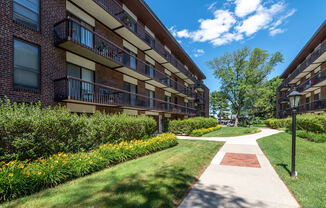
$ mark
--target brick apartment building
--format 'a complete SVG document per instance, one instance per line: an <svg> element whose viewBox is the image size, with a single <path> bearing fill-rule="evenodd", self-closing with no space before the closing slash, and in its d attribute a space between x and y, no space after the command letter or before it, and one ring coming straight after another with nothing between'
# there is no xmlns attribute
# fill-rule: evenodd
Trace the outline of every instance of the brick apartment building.
<svg viewBox="0 0 326 208"><path fill-rule="evenodd" d="M292 113L289 108L289 102L288 95L294 87L303 95L300 101L300 105L297 109L298 113L321 113L326 112L326 20L316 32L291 63L281 76L283 80L282 84L277 89L276 95L277 97L277 118L283 118L288 116Z"/></svg>
<svg viewBox="0 0 326 208"><path fill-rule="evenodd" d="M159 124L159 131L161 131L165 120L198 116L208 116L209 90L203 83L205 76L151 10L143 0L9 0L0 2L0 97L7 97L13 101L20 102L32 102L41 101L43 105L63 105L73 112L93 113L98 110L110 113L123 112L132 115L139 115L143 114L154 117Z"/></svg>

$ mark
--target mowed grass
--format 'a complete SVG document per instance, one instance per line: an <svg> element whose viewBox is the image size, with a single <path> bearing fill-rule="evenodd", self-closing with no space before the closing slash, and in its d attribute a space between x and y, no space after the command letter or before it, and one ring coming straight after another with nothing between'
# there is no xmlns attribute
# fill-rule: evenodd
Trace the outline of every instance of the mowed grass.
<svg viewBox="0 0 326 208"><path fill-rule="evenodd" d="M296 159L296 171L298 172L298 176L295 180L290 177L291 165L291 134L285 133L281 133L263 138L258 140L259 145L279 175L294 195L302 207L310 207L317 208L326 207L326 143L315 143L304 140L300 138L297 138Z"/></svg>
<svg viewBox="0 0 326 208"><path fill-rule="evenodd" d="M179 144L175 147L134 160L117 165L86 177L71 181L54 188L45 190L39 193L0 205L0 207L103 207L126 208L138 208L174 207L184 196L189 188L195 181L220 148L224 144L220 142L202 141L179 140Z"/></svg>
<svg viewBox="0 0 326 208"><path fill-rule="evenodd" d="M255 133L260 129L256 127L222 127L222 128L216 131L211 132L204 135L201 137L227 137L238 136Z"/></svg>

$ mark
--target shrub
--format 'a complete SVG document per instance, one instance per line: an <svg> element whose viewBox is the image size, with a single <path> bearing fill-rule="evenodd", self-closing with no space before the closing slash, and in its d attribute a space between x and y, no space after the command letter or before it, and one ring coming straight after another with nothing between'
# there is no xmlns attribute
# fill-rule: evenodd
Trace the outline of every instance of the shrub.
<svg viewBox="0 0 326 208"><path fill-rule="evenodd" d="M221 128L221 127L222 126L218 125L215 127L205 128L193 130L190 134L190 136L197 137L199 137L205 134L209 133L213 131L215 131Z"/></svg>
<svg viewBox="0 0 326 208"><path fill-rule="evenodd" d="M281 128L285 128L289 127L291 123L291 119L287 118L285 119L267 119L265 122L266 125L272 128L277 129Z"/></svg>
<svg viewBox="0 0 326 208"><path fill-rule="evenodd" d="M197 129L214 127L217 126L217 122L216 119L212 118L196 117L195 118L191 118L182 120L175 120L169 121L169 124L168 131L172 133L179 134L185 134L189 135L193 130Z"/></svg>
<svg viewBox="0 0 326 208"><path fill-rule="evenodd" d="M0 201L7 201L22 196L31 194L48 187L51 187L71 179L80 177L105 168L106 166L133 159L137 157L168 148L177 145L177 140L175 134L161 134L163 135L145 140L138 140L124 141L118 144L113 144L109 143L102 145L95 149L87 153L83 152L77 153L59 153L46 158L40 158L37 160L31 162L27 161L22 162L14 161L7 163L2 162L0 170Z"/></svg>
<svg viewBox="0 0 326 208"><path fill-rule="evenodd" d="M50 108L52 107L41 108L41 104L32 105L11 103L7 100L3 103L0 99L0 161L35 159L42 156L46 156L61 152L77 152L83 150L87 151L100 145L109 142L113 143L133 139L143 139L151 137L156 132L156 123L153 118L142 116L128 116L124 114L116 115L109 115L98 112L91 116L72 114L65 107L60 107Z"/></svg>
<svg viewBox="0 0 326 208"><path fill-rule="evenodd" d="M316 115L312 114L308 115L309 114L305 114L301 115L297 115L296 123L297 125L297 129L299 130L303 130L311 132L320 133L318 132L326 133L326 115L322 114L323 115ZM290 130L291 130L292 126L292 120L291 118L287 118L285 119L270 119L266 120L266 125L272 128L286 128Z"/></svg>
<svg viewBox="0 0 326 208"><path fill-rule="evenodd" d="M302 130L297 130L296 133L297 136L302 138L307 139L310 141L312 141L318 143L322 143L326 142L326 134L324 133L318 133L320 134L315 133Z"/></svg>

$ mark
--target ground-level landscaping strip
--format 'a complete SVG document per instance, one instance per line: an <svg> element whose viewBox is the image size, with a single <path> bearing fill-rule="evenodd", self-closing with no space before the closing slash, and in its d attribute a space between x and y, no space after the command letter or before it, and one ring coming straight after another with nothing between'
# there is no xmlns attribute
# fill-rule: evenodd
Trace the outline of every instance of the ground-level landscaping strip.
<svg viewBox="0 0 326 208"><path fill-rule="evenodd" d="M216 131L213 131L209 133L202 135L202 137L228 137L239 136L249 134L257 133L261 131L259 128L255 127L222 127L222 128Z"/></svg>
<svg viewBox="0 0 326 208"><path fill-rule="evenodd" d="M215 131L219 130L221 127L220 125L216 125L218 126L207 128L197 129L192 131L190 135L191 136L195 137L199 137L205 134Z"/></svg>
<svg viewBox="0 0 326 208"><path fill-rule="evenodd" d="M18 161L12 161L7 163L1 162L0 169L0 202L10 200L22 196L31 194L48 187L55 186L68 180L80 177L97 171L102 170L106 167L129 160L177 145L177 140L175 134L162 134L162 135L146 140L135 140L113 144L108 143L100 146L100 147L89 152L69 153L59 153L46 158L40 158L34 161L26 161L22 162Z"/></svg>
<svg viewBox="0 0 326 208"><path fill-rule="evenodd" d="M177 146L134 160L123 163L85 177L74 180L50 189L47 189L36 194L5 203L1 207L101 207L132 208L136 207L149 208L163 207L165 208L174 207L184 196L191 185L196 181L196 177L200 174L209 163L222 145L224 143L211 141L202 141L180 140Z"/></svg>
<svg viewBox="0 0 326 208"><path fill-rule="evenodd" d="M290 178L291 162L291 135L287 133L281 133L263 138L257 141L259 145L273 166L276 171L294 195L302 207L325 207L326 203L326 158L325 153L326 147L326 143L314 143L297 137L296 169L298 173L298 177L295 179Z"/></svg>

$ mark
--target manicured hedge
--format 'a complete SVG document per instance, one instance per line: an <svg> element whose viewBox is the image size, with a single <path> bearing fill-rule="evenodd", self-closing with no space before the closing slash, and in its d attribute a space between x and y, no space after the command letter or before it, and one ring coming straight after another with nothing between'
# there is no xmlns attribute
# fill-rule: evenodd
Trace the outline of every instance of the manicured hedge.
<svg viewBox="0 0 326 208"><path fill-rule="evenodd" d="M326 133L315 133L302 130L297 130L296 133L297 136L302 138L307 139L310 141L318 143L322 143L326 142Z"/></svg>
<svg viewBox="0 0 326 208"><path fill-rule="evenodd" d="M218 126L207 128L197 129L192 131L190 134L190 136L197 137L199 137L205 134L209 133L213 131L219 130L221 127L220 125L216 125Z"/></svg>
<svg viewBox="0 0 326 208"><path fill-rule="evenodd" d="M274 129L285 128L289 127L291 123L291 119L287 118L285 119L267 119L265 122L265 124L269 127L273 128Z"/></svg>
<svg viewBox="0 0 326 208"><path fill-rule="evenodd" d="M110 165L133 159L137 157L168 148L177 145L177 137L173 134L161 134L163 135L145 140L133 140L126 142L126 141L116 144L107 143L87 153L86 152L74 153L59 153L46 158L40 158L37 160L31 162L27 161L22 162L14 161L7 163L2 162L0 166L0 201L7 201L16 198L34 193L48 187L51 187L71 179L76 178L101 170Z"/></svg>
<svg viewBox="0 0 326 208"><path fill-rule="evenodd" d="M50 155L60 152L77 152L82 150L87 151L100 145L109 142L113 143L133 139L142 139L149 138L156 132L156 124L155 120L149 117L141 116L128 116L124 114L116 115L109 115L98 112L91 116L73 114L63 107L58 107L52 108L50 107L42 108L40 103L33 105L11 103L7 100L2 102L0 99L0 161L35 159L42 156L44 157Z"/></svg>
<svg viewBox="0 0 326 208"><path fill-rule="evenodd" d="M185 134L189 135L192 131L197 129L208 128L217 126L218 123L217 123L216 119L212 118L196 117L195 118L191 118L182 120L175 120L169 121L168 127L168 131L172 133L179 134Z"/></svg>
<svg viewBox="0 0 326 208"><path fill-rule="evenodd" d="M297 129L299 130L303 130L316 133L326 133L326 115L324 114L319 115L311 114L304 114L302 115L297 115L296 123L297 125ZM291 130L292 119L291 118L287 118L285 119L270 119L266 120L266 125L267 125L272 128L286 128L290 130Z"/></svg>

